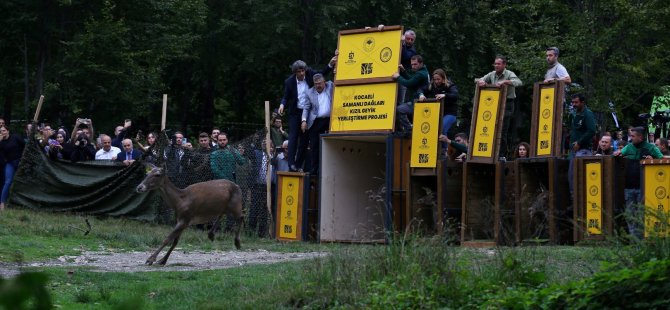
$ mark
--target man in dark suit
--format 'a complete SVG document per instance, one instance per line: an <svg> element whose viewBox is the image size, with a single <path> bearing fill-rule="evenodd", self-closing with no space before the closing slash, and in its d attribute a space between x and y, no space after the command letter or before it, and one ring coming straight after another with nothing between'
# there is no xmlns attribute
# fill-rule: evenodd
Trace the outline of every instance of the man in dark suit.
<svg viewBox="0 0 670 310"><path fill-rule="evenodd" d="M140 151L133 149L133 142L129 139L124 139L122 142L123 151L117 154L116 160L122 163L127 166L131 165L135 160L139 159L142 155Z"/></svg>
<svg viewBox="0 0 670 310"><path fill-rule="evenodd" d="M337 59L337 51L336 54L330 61L327 67L321 72L316 72L309 68L304 61L298 60L293 63L291 67L293 74L286 79L284 83L284 94L278 112L283 115L285 110L288 110L289 137L288 162L291 171L297 171L302 165L303 158L300 156L296 158L297 145L307 143L307 134L301 132L300 128L301 124L302 109L297 106L299 99L303 92L313 87L313 74L320 73L325 76L332 71Z"/></svg>

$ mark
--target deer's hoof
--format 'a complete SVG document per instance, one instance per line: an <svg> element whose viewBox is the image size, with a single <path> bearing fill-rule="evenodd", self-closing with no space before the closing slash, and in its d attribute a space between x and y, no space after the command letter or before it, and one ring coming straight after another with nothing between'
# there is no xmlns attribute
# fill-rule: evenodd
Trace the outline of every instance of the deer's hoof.
<svg viewBox="0 0 670 310"><path fill-rule="evenodd" d="M241 247L240 240L235 239L237 240L235 240L235 246L237 250L238 248L238 251Z"/></svg>
<svg viewBox="0 0 670 310"><path fill-rule="evenodd" d="M144 263L147 265L151 265L155 262L152 260L148 260Z"/></svg>
<svg viewBox="0 0 670 310"><path fill-rule="evenodd" d="M209 232L208 234L208 238L212 241L214 241L215 235L213 232Z"/></svg>

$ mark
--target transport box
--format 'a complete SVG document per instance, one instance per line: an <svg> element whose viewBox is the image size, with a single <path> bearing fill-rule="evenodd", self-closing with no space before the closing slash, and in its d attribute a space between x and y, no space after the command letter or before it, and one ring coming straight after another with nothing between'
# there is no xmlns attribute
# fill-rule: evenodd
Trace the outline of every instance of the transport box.
<svg viewBox="0 0 670 310"><path fill-rule="evenodd" d="M574 190L573 201L574 211L574 242L589 240L602 240L607 236L611 236L614 228L615 216L623 211L625 207L624 193L625 177L625 158L610 156L590 156L586 157L576 157L573 164Z"/></svg>
<svg viewBox="0 0 670 310"><path fill-rule="evenodd" d="M542 243L561 244L570 243L573 237L572 230L572 209L567 207L570 203L570 198L568 179L569 160L551 157L531 158L517 159L517 171L518 177L516 206L517 244Z"/></svg>

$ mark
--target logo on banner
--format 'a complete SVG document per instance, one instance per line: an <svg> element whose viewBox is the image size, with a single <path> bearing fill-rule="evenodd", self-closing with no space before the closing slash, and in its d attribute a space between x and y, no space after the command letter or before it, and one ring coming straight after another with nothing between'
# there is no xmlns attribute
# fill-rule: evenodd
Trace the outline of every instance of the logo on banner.
<svg viewBox="0 0 670 310"><path fill-rule="evenodd" d="M427 122L423 122L421 125L421 131L423 134L427 134L430 130L430 124Z"/></svg>
<svg viewBox="0 0 670 310"><path fill-rule="evenodd" d="M666 175L664 171L663 170L660 170L656 173L656 177L657 181L661 182L665 181Z"/></svg>
<svg viewBox="0 0 670 310"><path fill-rule="evenodd" d="M666 196L666 189L664 187L660 186L656 188L655 193L656 198L660 199L664 199Z"/></svg>
<svg viewBox="0 0 670 310"><path fill-rule="evenodd" d="M482 116L485 121L489 121L490 120L492 115L490 111L485 111L482 115Z"/></svg>
<svg viewBox="0 0 670 310"><path fill-rule="evenodd" d="M354 64L357 62L354 60L355 54L353 51L350 51L348 54L348 58L346 62L344 63L349 64Z"/></svg>
<svg viewBox="0 0 670 310"><path fill-rule="evenodd" d="M591 179L595 179L597 176L597 172L592 170L590 174Z"/></svg>
<svg viewBox="0 0 670 310"><path fill-rule="evenodd" d="M544 109L542 112L542 117L545 119L549 118L551 113L552 112L548 109Z"/></svg>
<svg viewBox="0 0 670 310"><path fill-rule="evenodd" d="M369 37L365 39L364 45L364 49L366 52L370 52L374 49L375 45L375 41L374 38L370 37Z"/></svg>
<svg viewBox="0 0 670 310"><path fill-rule="evenodd" d="M484 105L490 106L493 102L493 98L489 96L488 95L485 99L484 103L486 104Z"/></svg>
<svg viewBox="0 0 670 310"><path fill-rule="evenodd" d="M385 47L381 50L380 55L380 60L383 62L387 62L391 59L392 55L392 51L389 47Z"/></svg>
<svg viewBox="0 0 670 310"><path fill-rule="evenodd" d="M286 200L286 204L289 205L293 205L294 201L294 199L292 195L287 195Z"/></svg>
<svg viewBox="0 0 670 310"><path fill-rule="evenodd" d="M372 74L373 70L373 64L371 63L362 63L361 66L361 74L363 75Z"/></svg>
<svg viewBox="0 0 670 310"><path fill-rule="evenodd" d="M595 196L597 195L599 191L597 187L595 186L591 186L589 190L590 195Z"/></svg>
<svg viewBox="0 0 670 310"><path fill-rule="evenodd" d="M288 183L288 189L289 191L293 191L294 186L293 183Z"/></svg>
<svg viewBox="0 0 670 310"><path fill-rule="evenodd" d="M431 114L431 110L427 107L423 109L423 117L425 118L429 118Z"/></svg>

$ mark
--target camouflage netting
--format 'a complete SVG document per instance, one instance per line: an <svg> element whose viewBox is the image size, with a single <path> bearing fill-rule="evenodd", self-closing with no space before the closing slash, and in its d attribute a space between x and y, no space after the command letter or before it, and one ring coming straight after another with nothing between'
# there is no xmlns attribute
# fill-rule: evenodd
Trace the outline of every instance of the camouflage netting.
<svg viewBox="0 0 670 310"><path fill-rule="evenodd" d="M14 180L9 199L10 205L57 212L73 212L82 214L120 216L135 219L166 223L174 223L174 212L162 203L162 199L157 191L143 194L136 193L135 189L145 176L144 163L151 163L159 166L164 165L171 181L181 189L198 182L211 180L213 176L210 164L210 153L199 152L196 142L193 150L174 149L172 141L165 133L160 133L155 145L144 154L142 159L127 167L115 162L105 161L92 161L73 163L66 161L48 159L35 140L29 142ZM263 150L264 130L260 130L240 141L232 142L231 146L240 152L242 164L234 165L233 181L241 187L244 199L245 217L245 229L250 233L267 236L272 220L267 205L266 174L269 168L269 158ZM222 224L222 229L231 229L232 221L225 220Z"/></svg>

